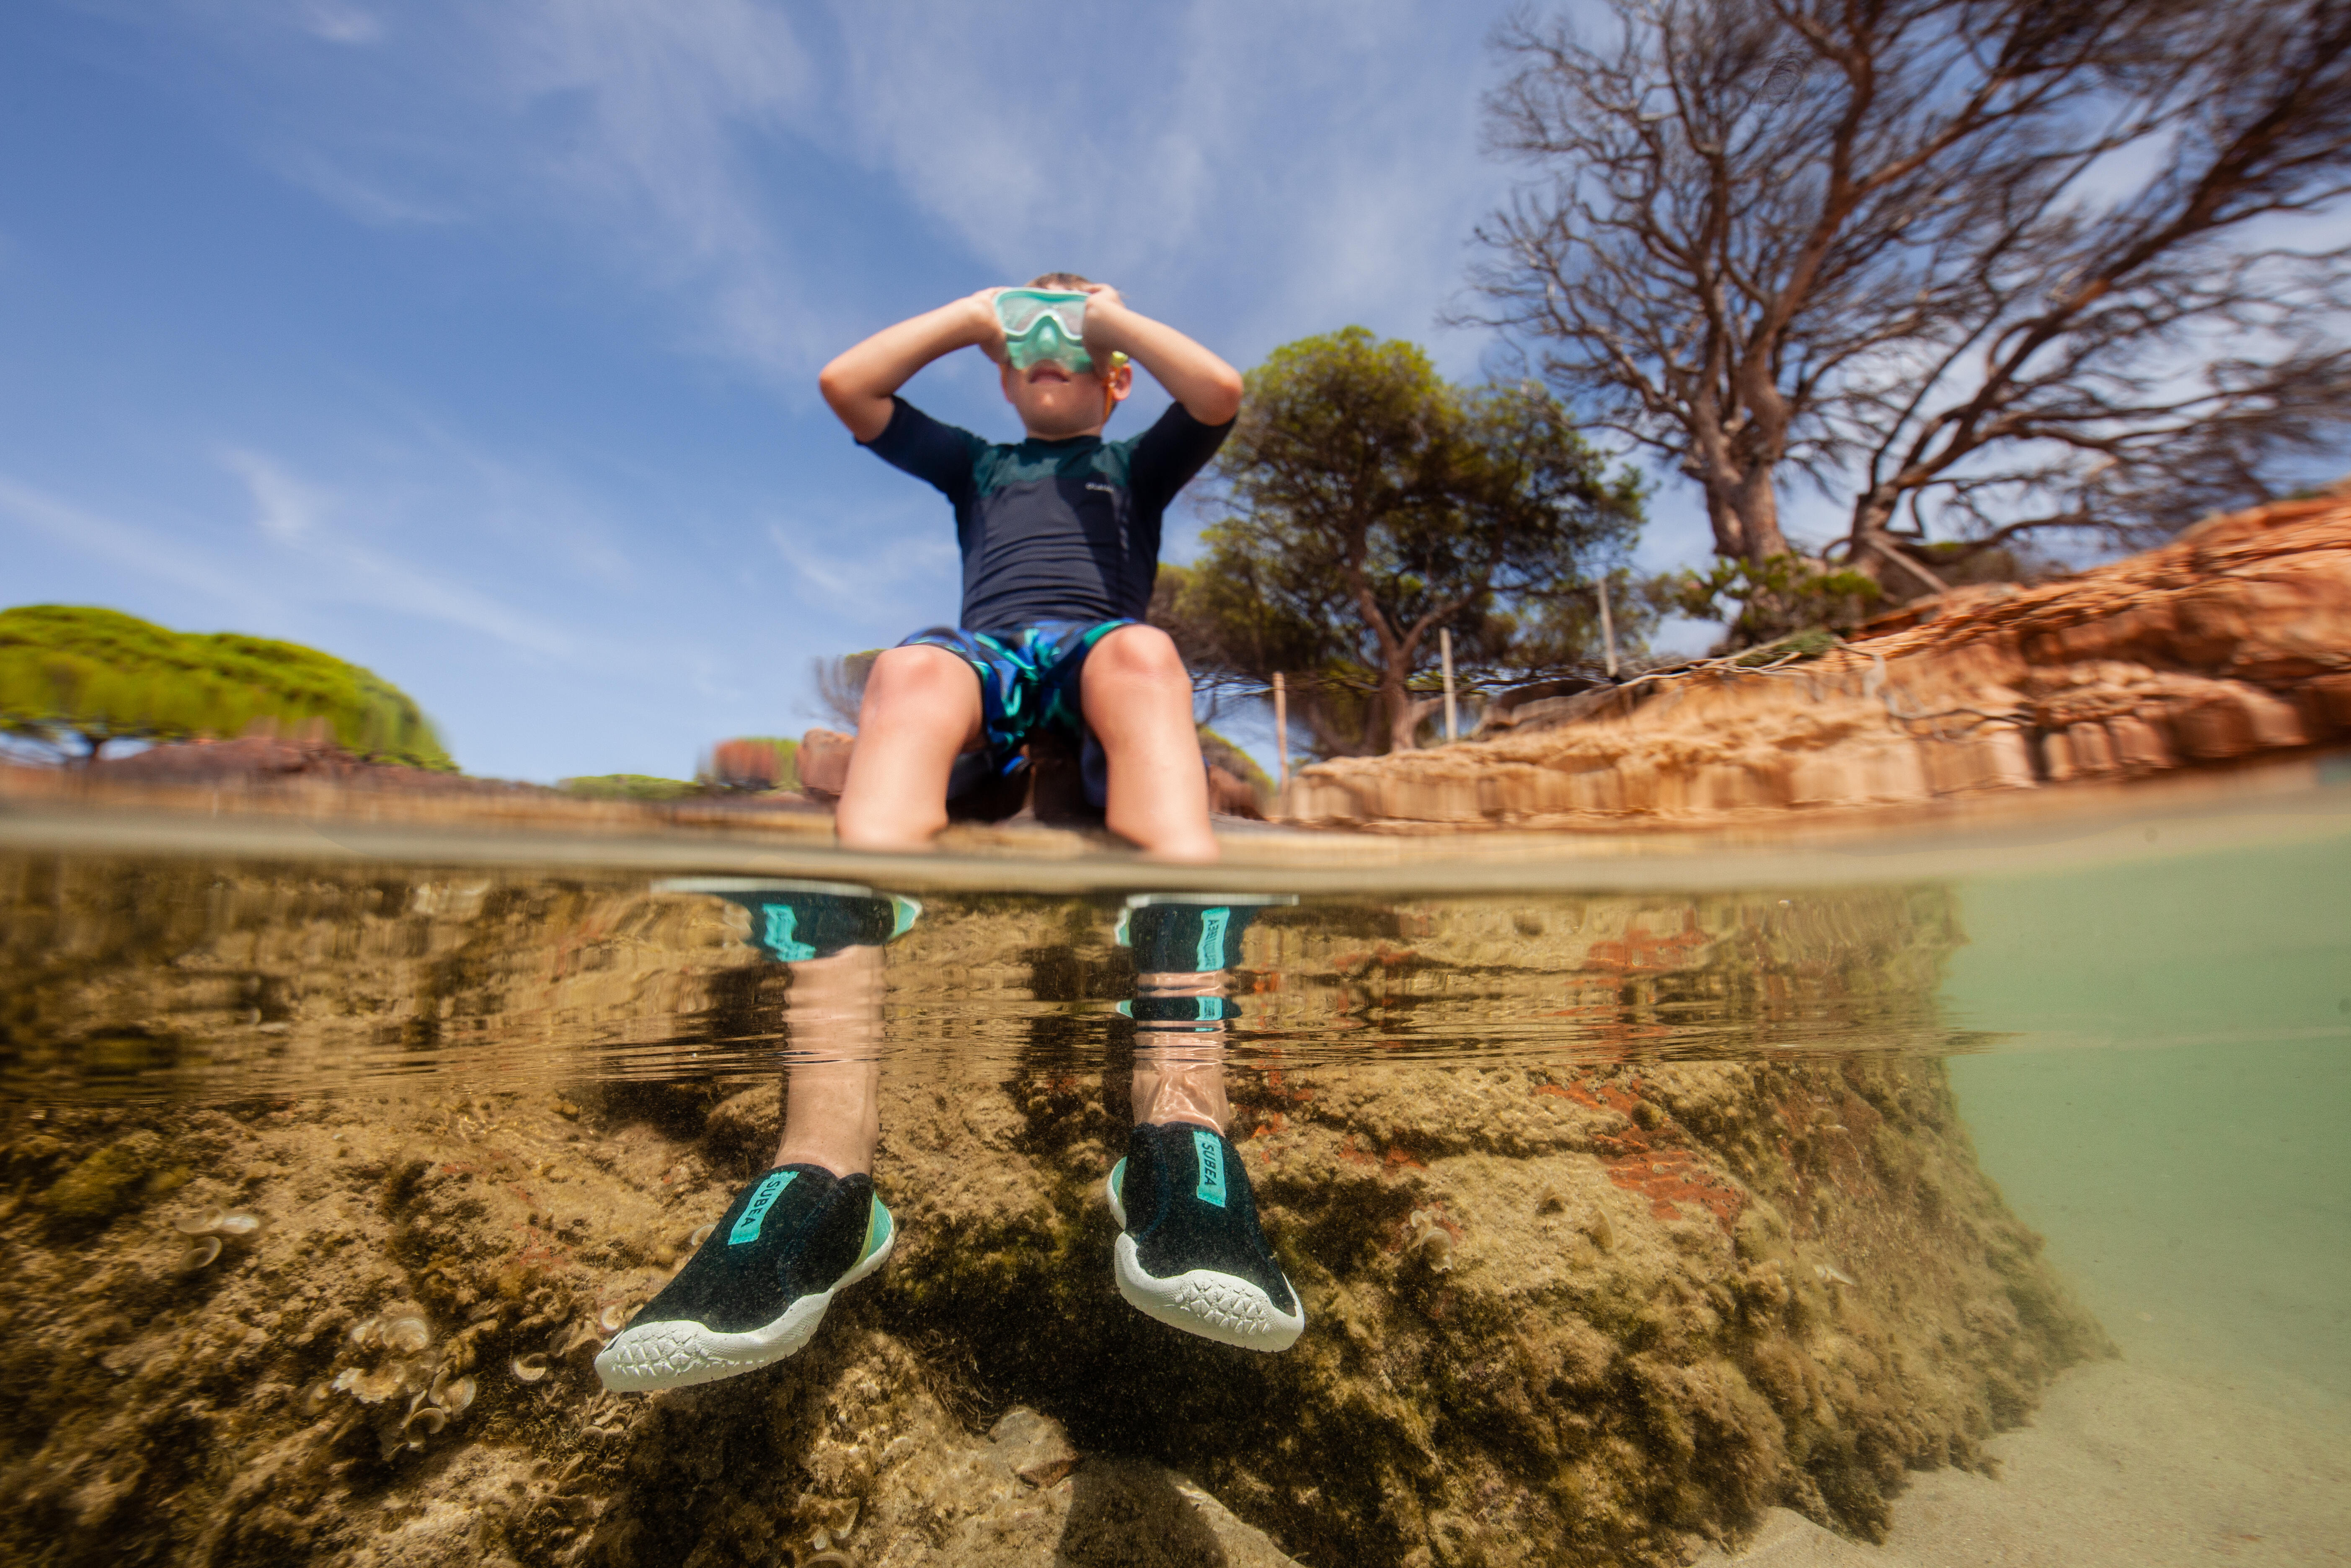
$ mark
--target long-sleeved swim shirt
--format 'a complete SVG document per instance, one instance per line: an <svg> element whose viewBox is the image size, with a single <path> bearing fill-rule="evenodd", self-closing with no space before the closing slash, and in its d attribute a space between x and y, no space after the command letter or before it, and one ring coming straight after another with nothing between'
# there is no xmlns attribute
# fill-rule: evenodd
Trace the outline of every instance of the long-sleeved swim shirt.
<svg viewBox="0 0 2351 1568"><path fill-rule="evenodd" d="M1205 426L1176 403L1139 436L1110 442L1094 436L997 443L930 417L898 397L888 426L866 446L885 461L938 488L953 504L963 564L962 628L1002 632L1049 620L1095 621L1144 618L1155 578L1165 509L1219 449L1232 425Z"/></svg>

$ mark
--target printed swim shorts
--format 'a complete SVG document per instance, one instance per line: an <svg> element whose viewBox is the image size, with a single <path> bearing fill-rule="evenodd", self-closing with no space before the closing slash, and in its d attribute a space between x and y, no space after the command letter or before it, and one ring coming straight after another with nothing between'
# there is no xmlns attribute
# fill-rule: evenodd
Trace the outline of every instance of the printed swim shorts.
<svg viewBox="0 0 2351 1568"><path fill-rule="evenodd" d="M1100 622L1045 621L1008 632L986 633L945 627L930 628L905 639L900 646L934 646L964 657L978 676L983 699L983 750L959 759L950 781L949 798L959 796L993 777L1010 777L1028 765L1022 751L1031 735L1044 729L1055 729L1080 741L1081 774L1088 801L1099 808L1107 802L1107 757L1083 720L1080 680L1085 658L1102 637L1137 621L1124 618Z"/></svg>

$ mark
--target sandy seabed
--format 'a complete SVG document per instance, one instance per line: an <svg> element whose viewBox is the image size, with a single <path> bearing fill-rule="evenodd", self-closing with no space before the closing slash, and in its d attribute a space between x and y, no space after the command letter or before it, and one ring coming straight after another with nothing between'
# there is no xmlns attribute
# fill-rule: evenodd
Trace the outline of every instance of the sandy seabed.
<svg viewBox="0 0 2351 1568"><path fill-rule="evenodd" d="M2053 1383L2032 1426L1996 1437L1986 1446L2001 1469L1999 1480L1951 1468L1920 1475L1894 1504L1886 1542L1876 1548L1842 1538L1785 1510L1774 1510L1748 1548L1729 1558L1708 1552L1698 1565L1733 1563L1768 1568L2141 1568L2171 1564L2329 1564L2351 1563L2351 1451L2341 1434L2299 1421L2236 1393L2126 1362L2105 1361L2077 1368Z"/></svg>

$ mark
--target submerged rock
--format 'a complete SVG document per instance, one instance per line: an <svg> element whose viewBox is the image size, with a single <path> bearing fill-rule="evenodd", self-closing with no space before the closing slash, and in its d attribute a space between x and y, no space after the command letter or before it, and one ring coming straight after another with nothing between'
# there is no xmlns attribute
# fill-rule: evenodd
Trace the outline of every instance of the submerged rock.
<svg viewBox="0 0 2351 1568"><path fill-rule="evenodd" d="M83 1225L102 1223L137 1202L149 1179L161 1163L162 1141L154 1132L141 1128L100 1147L78 1162L41 1196L42 1206L61 1221Z"/></svg>
<svg viewBox="0 0 2351 1568"><path fill-rule="evenodd" d="M212 1268L180 1277L154 1266L167 1220L60 1233L44 1203L0 1210L0 1310L34 1355L0 1424L0 1553L67 1564L147 1561L360 1564L1067 1563L1668 1564L1751 1526L1775 1505L1866 1538L1908 1469L1981 1462L1982 1439L2025 1417L2052 1371L2104 1345L1975 1167L1939 1062L1912 1050L1697 1064L1643 1059L1645 1017L1676 991L1763 984L1770 1008L1863 1008L1888 1043L1928 1043L1917 1012L1956 936L1948 905L1930 890L1775 900L1593 899L1537 914L1488 904L1270 912L1249 933L1253 965L1285 982L1249 1002L1270 1036L1407 1018L1423 1042L1475 1023L1475 997L1534 996L1587 1020L1588 1057L1477 1064L1260 1056L1231 1071L1235 1140L1310 1324L1290 1352L1254 1356L1142 1319L1117 1296L1102 1183L1125 1138L1125 1024L1105 1022L1080 1053L1049 1016L1010 1067L925 1014L923 1066L886 1075L879 1184L903 1227L892 1266L841 1297L807 1351L758 1375L650 1397L605 1395L588 1363L602 1320L655 1294L691 1237L769 1155L781 1106L774 1082L598 1080L489 1093L425 1077L404 1096L68 1109L9 1127L1 1166L28 1196L91 1170L126 1204L152 1170L192 1170L175 1210L270 1217ZM113 1016L171 1016L189 1041L233 1029L246 994L307 1020L293 1050L341 1017L375 1018L395 1043L412 1020L610 1006L755 1021L768 971L684 901L465 881L395 887L356 870L204 888L217 930L164 900L141 919L190 922L173 941L87 939L83 967L42 970L18 992L27 1040L73 1041ZM1102 922L1041 929L1033 905L937 900L893 959L1081 1002L1121 976ZM323 968L308 957L332 940L358 956Z"/></svg>

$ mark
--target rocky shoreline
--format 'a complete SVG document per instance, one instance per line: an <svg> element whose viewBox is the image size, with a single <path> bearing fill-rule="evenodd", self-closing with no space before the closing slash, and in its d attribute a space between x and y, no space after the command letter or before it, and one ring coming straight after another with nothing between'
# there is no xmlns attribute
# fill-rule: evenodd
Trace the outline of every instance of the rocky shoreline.
<svg viewBox="0 0 2351 1568"><path fill-rule="evenodd" d="M1823 655L1746 666L1728 660L1552 705L1547 719L1493 739L1374 758L1333 760L1301 769L1271 815L1287 825L1409 833L1500 828L1620 830L1729 827L1866 813L1893 820L1959 803L2235 765L2351 743L2351 494L2328 495L2210 518L2168 545L2051 584L1968 587L1907 605Z"/></svg>

